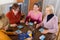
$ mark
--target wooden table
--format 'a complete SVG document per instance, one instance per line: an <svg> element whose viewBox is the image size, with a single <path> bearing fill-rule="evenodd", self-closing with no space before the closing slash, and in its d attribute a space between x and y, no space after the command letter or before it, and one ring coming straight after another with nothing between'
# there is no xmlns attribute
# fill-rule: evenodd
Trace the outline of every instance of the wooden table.
<svg viewBox="0 0 60 40"><path fill-rule="evenodd" d="M20 29L23 33L25 33L29 30L31 30L33 33L33 40L39 40L39 38L41 34L39 31L39 29L36 29L35 28L35 25L31 26L31 27L24 24L19 24L24 26L24 28ZM13 35L9 35L12 39L13 40L18 40L16 35L11 36ZM11 28L10 30L16 31L18 28L16 26L15 28ZM33 29L35 29L34 32Z"/></svg>
<svg viewBox="0 0 60 40"><path fill-rule="evenodd" d="M31 30L33 33L33 40L39 40L39 38L41 34L41 32L39 32L39 29L35 29L36 25L30 26L32 27L24 25L24 28L21 29L22 32L28 32L26 31ZM22 23L22 25L23 25L23 24ZM36 30L33 30L34 29Z"/></svg>

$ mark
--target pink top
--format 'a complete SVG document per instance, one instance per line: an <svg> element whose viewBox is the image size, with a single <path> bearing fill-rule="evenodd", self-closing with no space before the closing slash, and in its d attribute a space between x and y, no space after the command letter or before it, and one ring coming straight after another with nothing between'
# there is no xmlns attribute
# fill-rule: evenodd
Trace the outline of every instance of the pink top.
<svg viewBox="0 0 60 40"><path fill-rule="evenodd" d="M40 12L36 14L32 11L34 10L32 10L29 12L27 17L29 17L34 20L39 20L41 23L42 19L42 12Z"/></svg>
<svg viewBox="0 0 60 40"><path fill-rule="evenodd" d="M47 23L47 16L46 14L45 18L44 18L42 23L44 24L44 28L47 28L49 31L49 33L57 33L58 31L58 19L56 15L54 15Z"/></svg>

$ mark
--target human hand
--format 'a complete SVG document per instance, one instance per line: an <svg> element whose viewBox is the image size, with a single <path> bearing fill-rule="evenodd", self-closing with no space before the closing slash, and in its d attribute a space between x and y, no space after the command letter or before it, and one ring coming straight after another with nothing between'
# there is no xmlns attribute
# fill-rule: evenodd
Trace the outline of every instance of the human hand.
<svg viewBox="0 0 60 40"><path fill-rule="evenodd" d="M14 27L18 26L16 25L18 24L12 24L9 26Z"/></svg>
<svg viewBox="0 0 60 40"><path fill-rule="evenodd" d="M48 30L44 30L44 31L40 33L44 34L47 34L48 32Z"/></svg>
<svg viewBox="0 0 60 40"><path fill-rule="evenodd" d="M36 29L40 27L40 24L37 24L36 27Z"/></svg>
<svg viewBox="0 0 60 40"><path fill-rule="evenodd" d="M26 25L28 25L28 22L26 22Z"/></svg>
<svg viewBox="0 0 60 40"><path fill-rule="evenodd" d="M20 23L24 23L25 21L26 20L21 20Z"/></svg>
<svg viewBox="0 0 60 40"><path fill-rule="evenodd" d="M36 20L34 23L35 24L37 24Z"/></svg>

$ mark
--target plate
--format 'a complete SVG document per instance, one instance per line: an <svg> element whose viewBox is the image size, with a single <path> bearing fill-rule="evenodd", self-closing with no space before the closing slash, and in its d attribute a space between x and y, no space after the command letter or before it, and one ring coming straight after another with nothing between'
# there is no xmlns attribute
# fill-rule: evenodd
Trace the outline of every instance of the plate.
<svg viewBox="0 0 60 40"><path fill-rule="evenodd" d="M45 30L42 28L40 28L39 31L42 32Z"/></svg>
<svg viewBox="0 0 60 40"><path fill-rule="evenodd" d="M28 23L30 24L28 25L33 26L33 23L31 22Z"/></svg>
<svg viewBox="0 0 60 40"><path fill-rule="evenodd" d="M17 26L19 29L24 28L22 27L24 26L21 25Z"/></svg>
<svg viewBox="0 0 60 40"><path fill-rule="evenodd" d="M45 35L41 35L39 38L39 39L44 40L45 39Z"/></svg>
<svg viewBox="0 0 60 40"><path fill-rule="evenodd" d="M14 31L18 34L22 33L22 31L18 30Z"/></svg>

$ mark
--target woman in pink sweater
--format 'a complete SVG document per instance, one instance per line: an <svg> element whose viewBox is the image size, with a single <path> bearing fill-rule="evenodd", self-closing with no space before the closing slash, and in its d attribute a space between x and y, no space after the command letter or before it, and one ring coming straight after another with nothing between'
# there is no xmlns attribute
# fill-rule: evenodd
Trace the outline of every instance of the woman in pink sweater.
<svg viewBox="0 0 60 40"><path fill-rule="evenodd" d="M33 10L29 11L28 15L27 16L25 21L27 25L29 21L35 23L33 24L37 24L41 23L42 19L42 13L39 11L39 7L38 3L35 3L33 7Z"/></svg>

